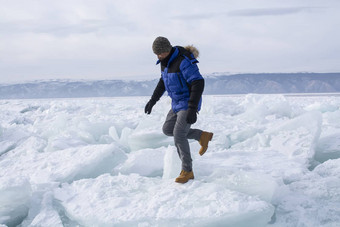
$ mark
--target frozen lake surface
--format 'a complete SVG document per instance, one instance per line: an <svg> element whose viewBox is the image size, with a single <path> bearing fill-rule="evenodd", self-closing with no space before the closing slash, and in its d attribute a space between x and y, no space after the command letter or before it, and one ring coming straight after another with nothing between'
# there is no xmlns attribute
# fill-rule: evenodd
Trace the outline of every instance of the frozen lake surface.
<svg viewBox="0 0 340 227"><path fill-rule="evenodd" d="M0 100L0 226L194 226L340 226L340 97L335 95L292 96L274 95L245 95L241 96L204 96L202 110L194 127L214 132L214 137L206 154L202 157L198 155L199 145L196 141L190 141L195 179L183 185L174 182L180 171L180 163L172 139L162 134L162 125L170 106L170 98L164 97L156 104L151 115L144 115L144 106L150 97L94 98L78 99Z"/></svg>

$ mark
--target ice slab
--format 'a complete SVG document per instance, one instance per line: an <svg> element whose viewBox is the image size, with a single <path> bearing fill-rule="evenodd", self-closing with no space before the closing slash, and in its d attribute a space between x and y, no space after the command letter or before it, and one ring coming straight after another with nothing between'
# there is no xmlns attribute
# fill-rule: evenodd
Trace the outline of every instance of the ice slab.
<svg viewBox="0 0 340 227"><path fill-rule="evenodd" d="M29 209L29 205L31 194L31 186L29 182L26 178L20 177L11 178L2 176L0 176L0 223L10 226L15 226L21 223L28 213Z"/></svg>
<svg viewBox="0 0 340 227"><path fill-rule="evenodd" d="M277 205L276 214L277 219L274 226L298 226L302 225L309 226L338 226L340 222L340 180L339 173L340 159L329 160L319 165L311 172L305 175L301 176L299 180L287 185L288 192L282 194L277 199L279 200Z"/></svg>
<svg viewBox="0 0 340 227"><path fill-rule="evenodd" d="M278 185L275 180L271 176L266 174L253 172L249 171L227 172L221 169L217 169L219 170L213 172L209 177L207 181L216 183L222 185L231 190L240 192L255 196L259 196L263 200L271 203L273 197L275 192L278 187Z"/></svg>
<svg viewBox="0 0 340 227"><path fill-rule="evenodd" d="M111 172L115 166L119 164L126 159L125 153L118 147L113 144L108 145L104 144L105 145L92 145L81 147L77 147L51 152L43 152L43 153L34 151L28 152L18 156L15 162L11 162L7 159L0 162L0 166L3 171L0 177L4 173L14 177L18 175L25 176L33 182L38 183L44 183L56 181L63 182L70 182L78 179L98 176L103 173Z"/></svg>
<svg viewBox="0 0 340 227"><path fill-rule="evenodd" d="M291 106L287 100L283 95L271 95L269 96L263 95L250 94L245 96L245 97L241 104L244 108L244 113L242 113L240 117L244 119L260 122L266 122L266 116L270 115L274 115L277 117L289 117L292 115L292 111Z"/></svg>
<svg viewBox="0 0 340 227"><path fill-rule="evenodd" d="M40 204L31 204L31 208L27 218L25 220L22 224L24 226L51 226L60 227L64 226L59 214L55 207L54 203L54 198L53 194L50 190L49 192L45 192L42 196L42 197L41 201L35 197L33 197L35 203L39 200Z"/></svg>
<svg viewBox="0 0 340 227"><path fill-rule="evenodd" d="M162 131L162 126L163 122L160 122L159 119L152 117L154 118L147 118L145 117L138 125L136 129L132 131L130 135L128 137L128 142L129 146L132 151L137 150L148 148L156 148L164 146L166 146L170 143L173 143L173 139L171 139L163 134Z"/></svg>
<svg viewBox="0 0 340 227"><path fill-rule="evenodd" d="M61 188L55 190L55 195L65 209L68 216L79 223L88 226L137 225L155 226L159 225L171 226L175 225L184 226L203 226L212 225L235 226L246 226L250 223L255 223L259 226L263 226L270 221L272 215L274 210L273 206L266 202L254 197L238 192L229 190L219 184L211 183L206 183L199 181L190 181L185 185L174 184L173 180L163 180L160 178L149 178L140 176L136 174L113 176L106 174L93 179L82 180L76 181L71 184L63 184Z"/></svg>
<svg viewBox="0 0 340 227"><path fill-rule="evenodd" d="M285 154L290 157L299 158L303 160L307 161L313 158L315 153L315 147L321 133L322 117L321 113L316 111L317 112L309 112L284 123L284 124L276 128L268 130L265 133L270 136L270 142L271 148L278 150L281 153Z"/></svg>
<svg viewBox="0 0 340 227"><path fill-rule="evenodd" d="M318 141L316 146L316 150L315 159L316 160L320 162L324 162L330 159L336 159L340 158L340 133L333 133L333 134L321 137Z"/></svg>
<svg viewBox="0 0 340 227"><path fill-rule="evenodd" d="M165 153L165 149L163 146L162 148L152 149L144 149L136 151L130 152L132 153L127 154L127 160L116 167L115 166L114 173L129 174L134 173L138 174L142 176L147 176L151 177L162 176L163 172L163 158Z"/></svg>
<svg viewBox="0 0 340 227"><path fill-rule="evenodd" d="M48 182L50 183L38 184L32 184L32 194L30 200L29 207L29 211L27 216L20 226L63 226L63 224L60 216L58 210L55 205L55 200L53 194L53 189L58 188L60 184L57 182Z"/></svg>
<svg viewBox="0 0 340 227"><path fill-rule="evenodd" d="M275 150L282 154L283 154L306 166L308 166L310 162L314 157L315 153L315 148L321 133L322 117L321 113L316 111L308 112L293 118L276 124L271 127L264 130L258 127L258 132L254 129L249 129L242 132L242 131L229 136L232 144L236 144L231 148L235 149L260 150Z"/></svg>
<svg viewBox="0 0 340 227"><path fill-rule="evenodd" d="M164 156L164 165L163 170L164 168L163 175L163 179L173 179L179 176L179 174L181 171L181 161L177 152L177 149L173 146L171 146L169 145Z"/></svg>

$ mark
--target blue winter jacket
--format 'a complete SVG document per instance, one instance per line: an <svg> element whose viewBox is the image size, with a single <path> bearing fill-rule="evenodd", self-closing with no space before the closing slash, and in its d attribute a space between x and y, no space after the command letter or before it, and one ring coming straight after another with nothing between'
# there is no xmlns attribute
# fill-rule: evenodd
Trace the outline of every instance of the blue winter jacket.
<svg viewBox="0 0 340 227"><path fill-rule="evenodd" d="M166 66L161 65L161 76L164 82L165 88L168 94L172 100L172 108L175 113L181 110L186 110L189 106L188 102L190 98L190 87L192 82L198 80L203 80L203 78L199 71L197 64L198 62L194 57L192 53L189 52L182 47L176 46ZM201 107L202 98L200 98L197 108L197 111L199 111ZM159 64L161 60L157 60L157 64Z"/></svg>

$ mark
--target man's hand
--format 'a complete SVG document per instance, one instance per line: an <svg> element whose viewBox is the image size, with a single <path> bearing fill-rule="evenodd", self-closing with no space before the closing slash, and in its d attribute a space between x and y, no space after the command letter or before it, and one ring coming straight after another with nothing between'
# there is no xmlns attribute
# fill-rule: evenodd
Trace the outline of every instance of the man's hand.
<svg viewBox="0 0 340 227"><path fill-rule="evenodd" d="M186 120L188 124L194 124L197 120L197 113L196 109L190 108L188 108L187 112L187 116Z"/></svg>
<svg viewBox="0 0 340 227"><path fill-rule="evenodd" d="M146 114L150 114L152 110L152 109L156 102L155 101L151 99L146 105L145 108L145 112Z"/></svg>

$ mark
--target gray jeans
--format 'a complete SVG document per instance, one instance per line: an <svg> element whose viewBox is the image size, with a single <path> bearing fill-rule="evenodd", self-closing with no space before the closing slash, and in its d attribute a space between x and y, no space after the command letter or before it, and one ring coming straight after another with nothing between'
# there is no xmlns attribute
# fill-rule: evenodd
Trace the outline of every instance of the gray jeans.
<svg viewBox="0 0 340 227"><path fill-rule="evenodd" d="M190 152L190 148L189 144L188 139L194 139L199 141L203 130L197 129L191 129L191 124L186 123L187 110L183 110L176 113L171 109L168 114L164 123L163 128L163 133L168 136L173 136L174 138L175 145L177 149L178 154L182 162L182 169L188 172L192 171L192 161Z"/></svg>

